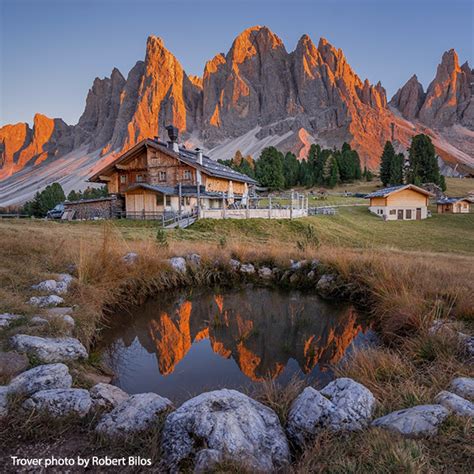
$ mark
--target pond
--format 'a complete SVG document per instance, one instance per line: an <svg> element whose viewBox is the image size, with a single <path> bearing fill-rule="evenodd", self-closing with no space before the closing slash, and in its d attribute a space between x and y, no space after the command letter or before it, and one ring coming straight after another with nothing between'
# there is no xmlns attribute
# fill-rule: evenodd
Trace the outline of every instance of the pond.
<svg viewBox="0 0 474 474"><path fill-rule="evenodd" d="M315 295L250 287L236 290L220 290L197 289L174 293L147 300L142 306L112 316L99 348L106 362L116 374L112 383L131 393L155 392L177 403L203 392L220 388L251 389L265 378L275 379L281 384L286 384L296 377L306 378L318 386L323 386L333 378L331 366L340 362L354 347L369 344L373 336L368 326L352 306L325 301Z"/></svg>

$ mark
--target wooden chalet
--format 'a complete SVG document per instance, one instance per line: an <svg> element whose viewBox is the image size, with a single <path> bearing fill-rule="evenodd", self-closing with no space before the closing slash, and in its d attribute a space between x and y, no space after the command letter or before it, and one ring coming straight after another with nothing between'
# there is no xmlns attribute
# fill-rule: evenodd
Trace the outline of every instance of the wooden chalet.
<svg viewBox="0 0 474 474"><path fill-rule="evenodd" d="M445 197L437 200L437 212L441 214L444 213L470 213L470 207L471 201L467 198L455 198Z"/></svg>
<svg viewBox="0 0 474 474"><path fill-rule="evenodd" d="M238 202L246 203L249 193L249 189L257 184L255 180L209 158L199 148L193 151L177 144L178 133L176 127L167 127L170 141L166 143L156 139L144 139L103 168L90 178L91 182L107 184L109 193L124 199L124 210L127 218L160 218L165 214L183 214L195 212L199 209L214 209Z"/></svg>
<svg viewBox="0 0 474 474"><path fill-rule="evenodd" d="M408 184L384 188L376 191L367 195L366 198L370 199L369 211L386 220L416 220L425 219L428 215L428 210L429 198L434 195L426 190L412 184Z"/></svg>

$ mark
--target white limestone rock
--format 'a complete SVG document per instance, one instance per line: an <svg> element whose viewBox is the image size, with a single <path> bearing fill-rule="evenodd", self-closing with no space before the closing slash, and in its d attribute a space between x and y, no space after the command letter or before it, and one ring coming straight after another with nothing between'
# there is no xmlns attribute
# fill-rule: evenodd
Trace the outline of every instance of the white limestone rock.
<svg viewBox="0 0 474 474"><path fill-rule="evenodd" d="M91 398L89 392L84 389L75 389L69 388L67 389L57 389L43 390L35 393L28 399L22 405L24 409L29 411L33 410L50 415L55 418L60 418L68 416L74 416L83 417L87 415L91 407Z"/></svg>
<svg viewBox="0 0 474 474"><path fill-rule="evenodd" d="M245 264L242 264L240 267L240 272L246 274L254 274L255 272L255 268L253 264L249 263Z"/></svg>
<svg viewBox="0 0 474 474"><path fill-rule="evenodd" d="M98 383L90 389L90 393L94 409L112 410L120 404L129 398L129 395L118 387L110 384L104 383Z"/></svg>
<svg viewBox="0 0 474 474"><path fill-rule="evenodd" d="M26 335L16 335L11 338L11 345L19 351L32 355L42 362L47 363L51 363L75 360L89 357L86 349L79 340L72 337L50 338Z"/></svg>
<svg viewBox="0 0 474 474"><path fill-rule="evenodd" d="M290 260L290 266L291 270L298 270L302 268L303 266L307 264L307 260L296 261L294 260Z"/></svg>
<svg viewBox="0 0 474 474"><path fill-rule="evenodd" d="M258 273L259 277L266 280L271 279L273 276L272 270L268 267L261 267L260 269L259 267Z"/></svg>
<svg viewBox="0 0 474 474"><path fill-rule="evenodd" d="M296 444L301 447L322 429L327 427L331 422L336 410L335 405L314 388L310 387L306 387L303 391L293 402L288 415L287 430L288 437Z"/></svg>
<svg viewBox="0 0 474 474"><path fill-rule="evenodd" d="M16 314L6 313L2 313L4 314L0 314L0 328L7 328L15 321L21 318L21 316Z"/></svg>
<svg viewBox="0 0 474 474"><path fill-rule="evenodd" d="M445 407L437 404L432 405L421 405L393 412L377 419L372 422L372 426L383 428L410 438L428 437L436 435L441 424L450 413Z"/></svg>
<svg viewBox="0 0 474 474"><path fill-rule="evenodd" d="M238 391L223 389L202 394L187 401L175 411L167 416L162 437L163 462L167 468L174 471L182 460L197 453L203 445L212 450L218 451L224 458L244 463L256 471L273 472L289 463L289 447L278 418L274 411Z"/></svg>
<svg viewBox="0 0 474 474"><path fill-rule="evenodd" d="M52 279L48 279L50 280L45 280L31 287L34 290L45 292L55 292L57 287L57 282Z"/></svg>
<svg viewBox="0 0 474 474"><path fill-rule="evenodd" d="M463 416L474 417L474 403L448 391L441 391L435 398L435 402L443 406L458 415Z"/></svg>
<svg viewBox="0 0 474 474"><path fill-rule="evenodd" d="M124 401L111 411L102 417L96 427L96 432L104 436L111 438L120 438L147 430L158 420L160 415L172 407L171 401L154 393L144 393L133 395Z"/></svg>
<svg viewBox="0 0 474 474"><path fill-rule="evenodd" d="M234 271L236 271L240 268L241 264L238 260L234 259L230 259L229 262L229 264Z"/></svg>
<svg viewBox="0 0 474 474"><path fill-rule="evenodd" d="M49 295L47 296L43 296L31 297L29 301L29 304L35 306L43 308L48 307L52 307L57 306L63 303L64 303L64 299L61 297L57 295Z"/></svg>
<svg viewBox="0 0 474 474"><path fill-rule="evenodd" d="M126 264L130 265L136 263L136 262L138 258L138 254L134 252L129 252L123 256L122 259Z"/></svg>
<svg viewBox="0 0 474 474"><path fill-rule="evenodd" d="M199 268L201 265L201 257L199 254L195 253L192 253L185 256L186 263L187 262L191 266L195 268Z"/></svg>
<svg viewBox="0 0 474 474"><path fill-rule="evenodd" d="M371 392L361 384L349 378L338 378L319 391L334 404L336 409L331 421L331 428L336 431L355 431L360 430L366 427L372 417L375 408L376 402L375 398Z"/></svg>
<svg viewBox="0 0 474 474"><path fill-rule="evenodd" d="M320 294L324 296L328 296L332 294L337 288L336 279L334 275L328 274L323 274L316 284L316 289Z"/></svg>
<svg viewBox="0 0 474 474"><path fill-rule="evenodd" d="M474 378L464 377L455 378L451 383L450 387L450 391L460 396L469 400L474 401Z"/></svg>
<svg viewBox="0 0 474 474"><path fill-rule="evenodd" d="M186 273L187 267L185 258L181 257L173 257L168 260L168 261L171 267L176 271L182 273Z"/></svg>
<svg viewBox="0 0 474 474"><path fill-rule="evenodd" d="M195 459L194 474L203 474L207 473L212 472L215 466L223 460L222 454L218 450L212 449L201 449L196 455Z"/></svg>
<svg viewBox="0 0 474 474"><path fill-rule="evenodd" d="M8 415L8 400L9 392L8 387L4 386L0 386L0 420Z"/></svg>
<svg viewBox="0 0 474 474"><path fill-rule="evenodd" d="M57 363L38 366L20 374L10 381L8 388L9 392L29 396L39 391L53 389L69 389L72 385L72 379L67 366L61 363Z"/></svg>

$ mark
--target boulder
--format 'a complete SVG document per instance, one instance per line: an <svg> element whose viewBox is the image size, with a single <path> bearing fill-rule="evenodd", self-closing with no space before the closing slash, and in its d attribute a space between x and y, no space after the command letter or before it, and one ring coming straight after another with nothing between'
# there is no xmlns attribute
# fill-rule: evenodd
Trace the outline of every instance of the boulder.
<svg viewBox="0 0 474 474"><path fill-rule="evenodd" d="M34 306L41 307L48 307L57 306L60 304L64 303L64 299L62 297L55 295L50 295L46 296L30 297L29 304Z"/></svg>
<svg viewBox="0 0 474 474"><path fill-rule="evenodd" d="M105 383L98 383L90 389L90 393L94 409L98 409L111 410L118 406L122 402L129 398L129 395L118 387Z"/></svg>
<svg viewBox="0 0 474 474"><path fill-rule="evenodd" d="M185 256L185 258L186 262L190 264L192 267L199 268L201 265L201 257L200 255L195 253L192 253Z"/></svg>
<svg viewBox="0 0 474 474"><path fill-rule="evenodd" d="M466 352L468 356L473 357L474 357L474 337L463 333L462 332L458 332L458 337Z"/></svg>
<svg viewBox="0 0 474 474"><path fill-rule="evenodd" d="M455 378L451 383L450 387L450 391L460 396L469 400L474 401L474 378L464 377Z"/></svg>
<svg viewBox="0 0 474 474"><path fill-rule="evenodd" d="M316 274L317 273L313 270L312 270L307 273L307 278L311 280L313 280L315 278Z"/></svg>
<svg viewBox="0 0 474 474"><path fill-rule="evenodd" d="M240 268L241 264L238 260L234 259L230 259L229 262L229 264L233 270L237 271Z"/></svg>
<svg viewBox="0 0 474 474"><path fill-rule="evenodd" d="M273 276L272 270L270 268L266 267L261 267L260 269L259 267L258 273L259 277L263 279L271 279Z"/></svg>
<svg viewBox="0 0 474 474"><path fill-rule="evenodd" d="M323 296L329 296L337 290L338 286L336 282L336 276L329 274L323 274L317 283L316 288L317 292Z"/></svg>
<svg viewBox="0 0 474 474"><path fill-rule="evenodd" d="M70 388L66 389L56 389L42 390L35 393L23 403L22 407L26 410L33 410L47 414L55 418L60 418L68 416L73 416L84 417L89 411L91 407L91 398L89 392L84 389L75 389Z"/></svg>
<svg viewBox="0 0 474 474"><path fill-rule="evenodd" d="M36 336L24 335L16 335L11 338L11 343L14 348L21 352L25 352L30 355L34 356L42 362L47 363L61 362L66 361L75 360L88 357L87 351L79 340L71 337L51 338L45 338Z"/></svg>
<svg viewBox="0 0 474 474"><path fill-rule="evenodd" d="M8 387L4 386L0 386L0 420L8 415L8 400L9 392Z"/></svg>
<svg viewBox="0 0 474 474"><path fill-rule="evenodd" d="M383 428L410 438L426 437L436 435L441 424L449 414L449 411L444 407L435 403L434 405L421 405L406 409L396 411L372 421L372 426Z"/></svg>
<svg viewBox="0 0 474 474"><path fill-rule="evenodd" d="M195 459L194 474L202 474L206 473L213 472L214 467L223 460L222 454L218 450L212 449L201 449L196 455Z"/></svg>
<svg viewBox="0 0 474 474"><path fill-rule="evenodd" d="M58 275L57 280L59 282L65 283L68 287L71 284L74 278L73 276L67 273L62 273Z"/></svg>
<svg viewBox="0 0 474 474"><path fill-rule="evenodd" d="M474 403L448 391L441 391L435 398L435 402L443 406L456 414L461 416L465 416L474 417Z"/></svg>
<svg viewBox="0 0 474 474"><path fill-rule="evenodd" d="M176 469L181 461L198 453L204 446L219 453L222 457L239 462L243 461L255 471L272 472L284 466L289 462L289 447L278 418L274 411L238 391L223 389L202 394L185 402L180 408L168 415L165 424L162 437L163 462L170 471Z"/></svg>
<svg viewBox="0 0 474 474"><path fill-rule="evenodd" d="M49 279L50 280L45 280L31 287L34 290L45 292L55 292L57 287L57 283L55 280Z"/></svg>
<svg viewBox="0 0 474 474"><path fill-rule="evenodd" d="M5 377L13 376L19 373L24 371L28 366L29 362L27 357L23 354L18 353L13 351L7 352L0 352L0 376Z"/></svg>
<svg viewBox="0 0 474 474"><path fill-rule="evenodd" d="M186 273L187 267L185 258L181 257L173 257L168 260L168 261L171 267L176 271L182 273Z"/></svg>
<svg viewBox="0 0 474 474"><path fill-rule="evenodd" d="M298 270L300 269L307 264L307 260L303 260L299 261L290 260L290 266L291 270Z"/></svg>
<svg viewBox="0 0 474 474"><path fill-rule="evenodd" d="M64 323L71 331L75 326L75 321L70 315L66 314L62 315L57 315L45 314L43 315L39 315L32 317L31 322L37 325L45 325L53 321L60 321Z"/></svg>
<svg viewBox="0 0 474 474"><path fill-rule="evenodd" d="M293 402L288 415L287 430L288 437L297 445L301 447L322 429L328 427L336 411L335 405L312 387L306 387L303 391Z"/></svg>
<svg viewBox="0 0 474 474"><path fill-rule="evenodd" d="M253 264L249 263L245 264L242 264L240 267L240 272L246 274L254 274L255 272L255 268Z"/></svg>
<svg viewBox="0 0 474 474"><path fill-rule="evenodd" d="M133 264L137 261L138 257L138 254L134 252L129 252L123 256L122 259L125 263L129 265Z"/></svg>
<svg viewBox="0 0 474 474"><path fill-rule="evenodd" d="M171 401L156 394L152 393L144 393L131 396L120 404L110 412L104 415L100 420L96 427L96 431L100 434L110 438L118 437L123 437L144 431L152 427L158 420L160 415L172 407Z"/></svg>
<svg viewBox="0 0 474 474"><path fill-rule="evenodd" d="M2 313L4 314L0 314L0 328L5 328L9 327L11 323L21 318L21 316L19 315L7 313Z"/></svg>
<svg viewBox="0 0 474 474"><path fill-rule="evenodd" d="M375 398L371 392L361 384L349 378L338 378L319 391L334 404L336 410L331 421L331 428L336 431L354 431L362 429L367 426L372 417L376 402Z"/></svg>
<svg viewBox="0 0 474 474"><path fill-rule="evenodd" d="M10 381L8 389L11 393L16 393L29 396L38 391L53 389L69 389L72 385L72 379L67 366L61 363L51 364L38 366L20 374Z"/></svg>

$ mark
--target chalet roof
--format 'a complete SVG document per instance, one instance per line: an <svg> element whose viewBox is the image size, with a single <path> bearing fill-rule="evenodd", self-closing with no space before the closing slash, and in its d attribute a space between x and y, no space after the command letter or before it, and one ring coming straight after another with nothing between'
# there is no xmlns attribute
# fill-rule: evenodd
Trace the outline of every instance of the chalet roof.
<svg viewBox="0 0 474 474"><path fill-rule="evenodd" d="M437 204L451 204L456 203L462 201L471 202L470 199L461 197L445 197L438 200L437 199Z"/></svg>
<svg viewBox="0 0 474 474"><path fill-rule="evenodd" d="M255 180L244 174L240 173L225 165L219 163L213 160L209 157L203 154L202 160L202 164L198 163L196 151L189 150L183 147L179 147L179 154L168 147L166 143L156 140L144 139L126 152L119 156L112 162L100 170L89 179L89 181L100 181L100 176L113 170L114 166L124 161L135 154L138 150L144 146L150 146L195 168L210 176L222 178L234 181L243 182L250 184L258 184Z"/></svg>
<svg viewBox="0 0 474 474"><path fill-rule="evenodd" d="M128 187L125 193L138 189L145 189L165 195L174 196L179 196L179 186L169 186L153 185L145 183L138 183ZM197 197L197 186L182 186L181 191L181 196L186 197ZM200 193L199 193L201 197L206 197L211 198L222 199L222 193L205 191L205 187L201 185Z"/></svg>
<svg viewBox="0 0 474 474"><path fill-rule="evenodd" d="M432 196L432 193L424 189L419 187L412 184L407 184L405 185L401 185L384 188L376 191L365 196L366 198L385 197L395 193L406 189L410 189L412 190L428 196Z"/></svg>

